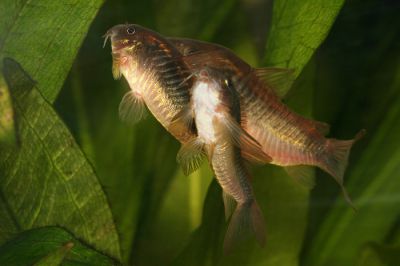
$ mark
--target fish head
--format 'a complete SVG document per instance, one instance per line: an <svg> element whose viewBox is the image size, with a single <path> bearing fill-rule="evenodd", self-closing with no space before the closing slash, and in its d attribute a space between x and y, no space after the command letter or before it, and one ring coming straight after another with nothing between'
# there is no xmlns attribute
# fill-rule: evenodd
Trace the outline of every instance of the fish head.
<svg viewBox="0 0 400 266"><path fill-rule="evenodd" d="M115 79L120 78L122 72L125 67L125 69L134 67L137 63L138 59L138 52L143 46L143 28L137 25L133 24L119 24L109 29L103 37L105 38L103 48L110 39L111 43L113 62L113 75Z"/></svg>
<svg viewBox="0 0 400 266"><path fill-rule="evenodd" d="M141 27L137 25L133 24L119 24L109 29L103 37L105 38L103 47L105 46L109 38L111 42L112 52L130 51L134 51L138 49L141 45L143 36Z"/></svg>
<svg viewBox="0 0 400 266"><path fill-rule="evenodd" d="M219 87L223 87L227 86L229 81L228 77L224 71L208 66L204 66L203 68L195 70L193 73L196 78L198 82L208 83L210 85L208 86Z"/></svg>

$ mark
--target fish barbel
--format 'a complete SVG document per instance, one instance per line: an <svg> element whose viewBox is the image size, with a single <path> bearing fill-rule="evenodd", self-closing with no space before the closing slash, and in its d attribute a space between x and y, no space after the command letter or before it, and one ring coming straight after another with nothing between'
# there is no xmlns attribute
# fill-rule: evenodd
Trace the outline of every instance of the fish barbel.
<svg viewBox="0 0 400 266"><path fill-rule="evenodd" d="M241 154L241 146L251 147L255 153L262 148L240 127L240 109L239 98L236 91L229 87L229 83L222 77L220 72L208 68L204 68L195 73L196 80L192 88L192 97L191 102L193 115L198 134L197 138L183 146L178 154L179 160L184 163L189 163L193 158L197 158L198 154L205 153L216 178L223 189L226 218L230 216L235 204L237 204L229 224L224 243L224 251L228 253L232 246L253 233L262 247L264 245L265 237L264 220L260 209L255 199L248 172L244 164L244 160Z"/></svg>
<svg viewBox="0 0 400 266"><path fill-rule="evenodd" d="M244 118L241 123L242 128L262 146L262 150L273 159L270 163L285 167L288 173L307 185L312 186L313 182L308 181L309 172L306 167L295 167L299 166L317 166L334 177L341 187L346 200L352 205L343 185L343 176L347 165L349 153L352 145L357 140L365 133L362 129L353 140L340 140L324 137L329 131L329 124L306 118L290 110L280 99L283 94L281 89L286 90L285 86L293 80L290 75L291 71L286 69L273 68L255 69L234 54L231 50L219 45L183 38L168 38L180 50L187 64L195 72L206 67L211 67L220 71L230 80L240 96L240 105Z"/></svg>
<svg viewBox="0 0 400 266"><path fill-rule="evenodd" d="M131 90L125 95L120 105L120 114L122 118L134 122L140 120L143 116L145 105L159 122L177 139L183 144L195 136L195 130L190 123L189 111L190 91L193 81L192 77L178 50L167 40L159 34L155 32L135 24L122 24L111 27L104 36L105 38L104 45L109 38L111 40L113 63L113 76L117 79L123 75L129 84Z"/></svg>

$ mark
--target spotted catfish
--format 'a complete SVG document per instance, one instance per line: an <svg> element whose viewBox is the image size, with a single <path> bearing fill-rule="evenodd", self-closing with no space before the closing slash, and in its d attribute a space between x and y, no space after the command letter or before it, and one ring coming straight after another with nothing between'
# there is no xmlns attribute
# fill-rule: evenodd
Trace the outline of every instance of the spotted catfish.
<svg viewBox="0 0 400 266"><path fill-rule="evenodd" d="M365 131L360 131L353 140L339 140L325 137L329 130L329 125L303 117L290 109L280 100L292 79L290 70L274 68L255 69L237 56L231 50L219 45L183 38L170 38L169 40L178 48L184 57L185 61L194 72L207 67L213 67L226 75L240 95L240 104L243 115L242 126L245 131L261 144L263 151L272 158L271 163L285 167L288 173L298 178L308 185L313 185L308 177L310 172L308 166L317 166L334 177L341 187L347 201L352 204L343 186L343 176L347 165L349 153L353 143L363 135Z"/></svg>

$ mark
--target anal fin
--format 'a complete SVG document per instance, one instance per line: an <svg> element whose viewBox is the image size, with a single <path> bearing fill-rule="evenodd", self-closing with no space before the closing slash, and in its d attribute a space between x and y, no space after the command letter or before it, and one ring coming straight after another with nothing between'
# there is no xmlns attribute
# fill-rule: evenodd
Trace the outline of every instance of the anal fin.
<svg viewBox="0 0 400 266"><path fill-rule="evenodd" d="M308 189L311 189L315 187L314 167L310 166L302 165L299 165L295 166L288 166L284 167L284 168L288 175L294 178L297 182L303 186Z"/></svg>

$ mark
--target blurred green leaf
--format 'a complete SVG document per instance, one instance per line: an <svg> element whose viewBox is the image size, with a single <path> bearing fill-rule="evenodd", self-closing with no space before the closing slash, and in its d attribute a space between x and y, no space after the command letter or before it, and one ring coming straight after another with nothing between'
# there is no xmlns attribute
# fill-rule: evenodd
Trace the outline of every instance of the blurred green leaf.
<svg viewBox="0 0 400 266"><path fill-rule="evenodd" d="M173 263L171 265L188 265L189 262L193 266L198 265L217 265L221 257L224 235L225 225L224 208L221 196L222 192L221 188L215 178L210 185L208 191L204 204L202 216L202 223L193 233L188 243Z"/></svg>
<svg viewBox="0 0 400 266"><path fill-rule="evenodd" d="M161 33L168 36L183 37L194 37L206 40L210 39L234 5L239 1L235 0L222 0L218 1L210 0L191 0L187 1L171 0L159 0L156 13L157 26Z"/></svg>
<svg viewBox="0 0 400 266"><path fill-rule="evenodd" d="M371 241L379 241L383 240L398 216L400 209L398 194L400 183L396 177L400 170L400 153L399 144L397 140L400 133L400 108L400 93L397 93L385 116L381 118L380 124L377 130L372 136L360 159L350 173L349 181L346 186L355 199L355 204L359 210L356 212L344 205L334 208L326 214L325 218L314 239L306 261L307 265L335 265L348 263L355 258L356 253L362 244ZM400 71L397 76L400 81Z"/></svg>
<svg viewBox="0 0 400 266"><path fill-rule="evenodd" d="M6 145L15 145L17 140L16 133L16 124L14 120L14 113L11 96L7 85L5 81L2 73L0 71L0 147Z"/></svg>
<svg viewBox="0 0 400 266"><path fill-rule="evenodd" d="M54 111L34 86L32 79L22 70L18 63L10 59L6 59L4 70L6 79L15 100L16 116L20 124L21 147L8 149L1 152L0 167L1 178L0 183L1 220L0 225L0 244L9 239L11 235L23 230L42 226L55 225L63 226L98 249L116 258L120 257L119 245L114 223L105 196L94 172L67 129Z"/></svg>
<svg viewBox="0 0 400 266"><path fill-rule="evenodd" d="M356 265L359 266L397 266L400 261L400 247L389 246L385 245L371 244L364 247L361 252L358 258Z"/></svg>
<svg viewBox="0 0 400 266"><path fill-rule="evenodd" d="M315 51L320 45L327 35L334 21L345 0L277 0L274 1L273 12L270 30L267 43L265 61L267 65L284 67L294 69L296 77L301 73L302 69L310 59Z"/></svg>
<svg viewBox="0 0 400 266"><path fill-rule="evenodd" d="M56 266L61 265L61 264L64 260L66 255L70 252L71 248L73 248L73 242L67 242L62 246L57 249L58 250L53 251L46 256L44 257L34 264L34 266ZM31 254L31 253L28 249L26 252L27 254Z"/></svg>
<svg viewBox="0 0 400 266"><path fill-rule="evenodd" d="M44 227L25 231L19 234L14 238L0 247L0 264L10 266L24 266L28 265L43 266L53 266L60 265L69 266L90 265L103 266L120 265L116 261L94 250L77 240L74 236L63 229L58 227Z"/></svg>
<svg viewBox="0 0 400 266"><path fill-rule="evenodd" d="M64 0L60 1L38 0L29 1L25 0L20 1L8 0L4 0L0 2L0 59L6 56L16 59L31 74L33 79L38 83L41 91L46 99L51 102L54 101L65 79L90 24L104 0L94 0L84 1Z"/></svg>

